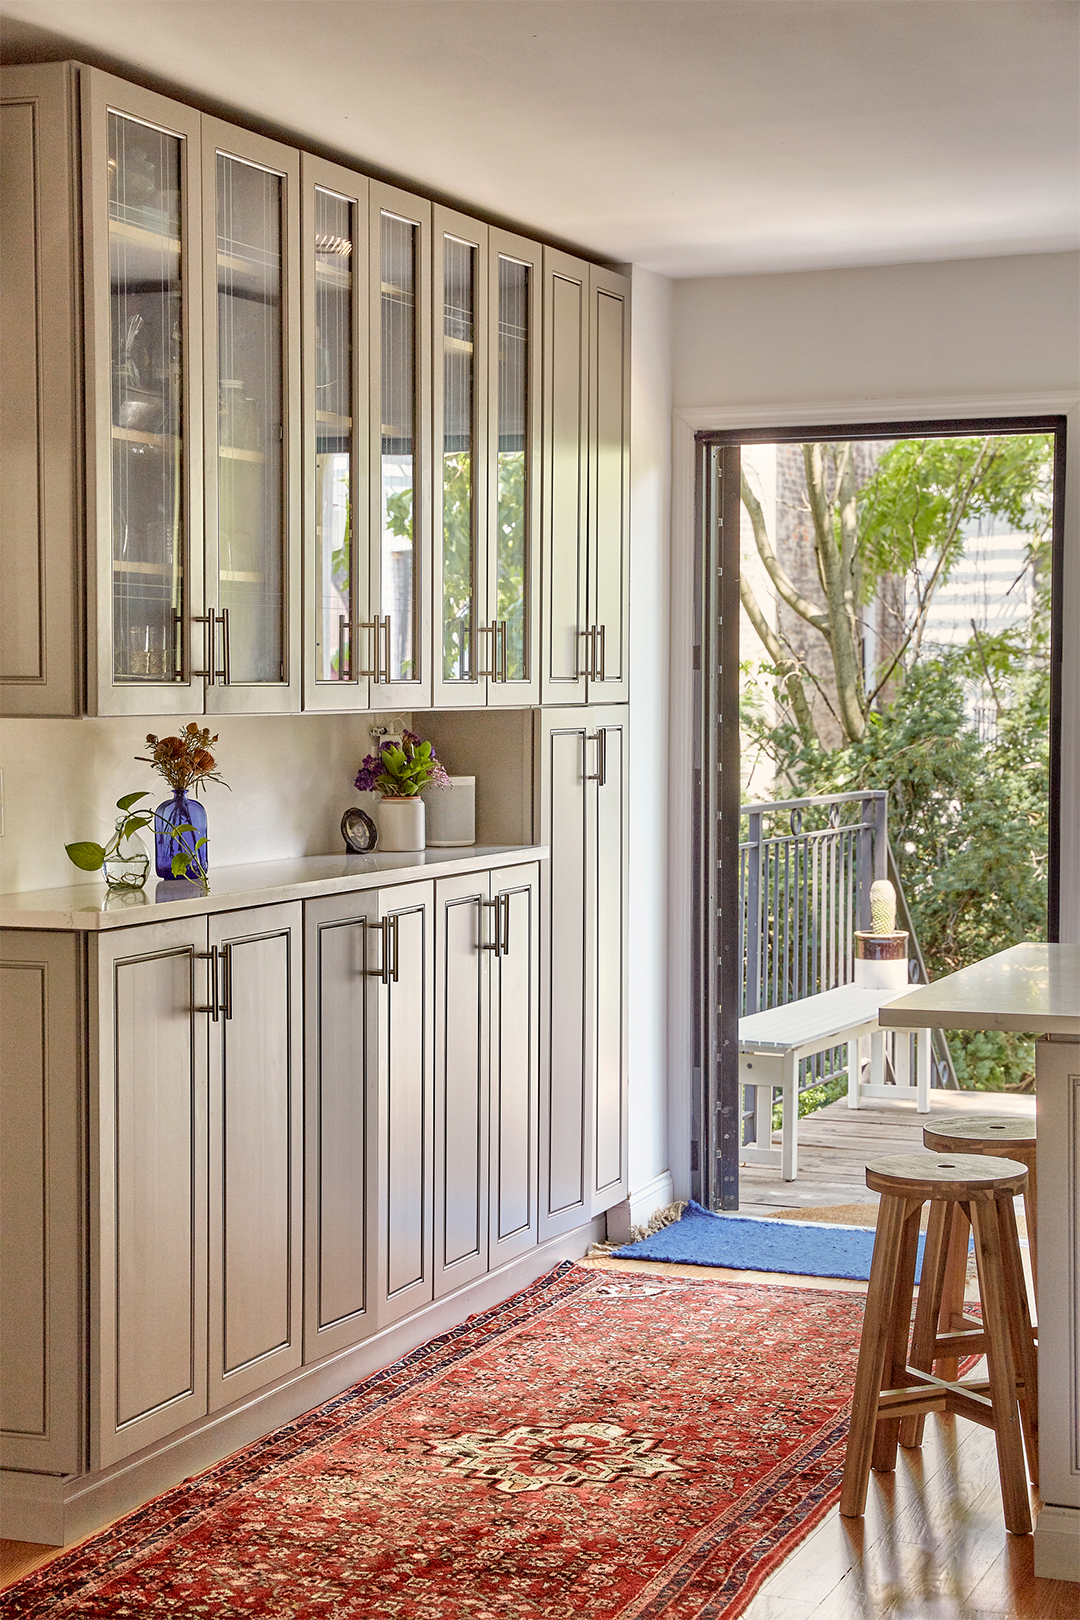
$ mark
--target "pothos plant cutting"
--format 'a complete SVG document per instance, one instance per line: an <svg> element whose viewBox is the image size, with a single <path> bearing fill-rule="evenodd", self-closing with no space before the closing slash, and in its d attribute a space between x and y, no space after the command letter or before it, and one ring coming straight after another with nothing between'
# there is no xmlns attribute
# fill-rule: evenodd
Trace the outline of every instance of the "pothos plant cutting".
<svg viewBox="0 0 1080 1620"><path fill-rule="evenodd" d="M155 809L135 806L149 795L147 791L126 794L116 802L120 812L113 835L105 846L87 840L65 845L70 860L83 871L105 870L106 883L113 888L139 889L148 876L150 857L140 834L149 827L155 834L157 875L166 878L185 878L199 882L205 892L208 888L208 849L206 813L199 801L186 796L211 781L226 787L210 750L219 738L192 722L179 735L161 738L149 733L146 739L152 755L135 757L154 766L173 790L173 797Z"/></svg>

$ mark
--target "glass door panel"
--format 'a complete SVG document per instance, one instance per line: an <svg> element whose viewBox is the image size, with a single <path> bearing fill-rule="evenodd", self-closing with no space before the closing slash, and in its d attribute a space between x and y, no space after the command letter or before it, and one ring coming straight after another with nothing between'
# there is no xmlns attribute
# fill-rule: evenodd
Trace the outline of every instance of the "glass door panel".
<svg viewBox="0 0 1080 1620"><path fill-rule="evenodd" d="M112 669L114 682L159 683L183 678L183 626L186 609L182 369L183 365L181 191L183 138L109 110L107 117L108 183L108 237L111 357Z"/></svg>
<svg viewBox="0 0 1080 1620"><path fill-rule="evenodd" d="M529 379L531 360L529 323L531 266L499 255L498 264L497 481L495 539L495 618L500 625L500 670L504 681L523 681L529 679L527 622L529 566Z"/></svg>
<svg viewBox="0 0 1080 1620"><path fill-rule="evenodd" d="M443 273L442 554L442 678L447 681L471 681L476 679L476 595L477 591L475 447L476 441L476 369L475 358L477 246L451 237L442 239Z"/></svg>
<svg viewBox="0 0 1080 1620"><path fill-rule="evenodd" d="M315 339L315 531L317 611L315 621L315 679L319 682L356 681L357 675L352 628L357 620L353 514L354 322L354 286L356 202L316 186L314 215Z"/></svg>
<svg viewBox="0 0 1080 1620"><path fill-rule="evenodd" d="M384 211L380 214L381 328L381 606L387 650L376 655L376 668L382 667L382 678L392 683L420 679L418 605L420 583L417 548L417 290L419 225Z"/></svg>
<svg viewBox="0 0 1080 1620"><path fill-rule="evenodd" d="M286 642L283 350L283 176L218 151L216 159L217 199L218 424L218 596L221 669L227 684L284 683Z"/></svg>

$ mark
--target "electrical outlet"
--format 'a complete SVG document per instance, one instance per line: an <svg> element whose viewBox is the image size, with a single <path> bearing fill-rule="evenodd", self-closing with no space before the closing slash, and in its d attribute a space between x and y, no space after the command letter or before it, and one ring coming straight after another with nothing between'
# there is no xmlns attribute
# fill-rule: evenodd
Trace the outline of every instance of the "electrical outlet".
<svg viewBox="0 0 1080 1620"><path fill-rule="evenodd" d="M402 716L387 716L372 723L368 729L373 741L373 746L376 750L386 742L400 743L404 731L409 729L407 719Z"/></svg>

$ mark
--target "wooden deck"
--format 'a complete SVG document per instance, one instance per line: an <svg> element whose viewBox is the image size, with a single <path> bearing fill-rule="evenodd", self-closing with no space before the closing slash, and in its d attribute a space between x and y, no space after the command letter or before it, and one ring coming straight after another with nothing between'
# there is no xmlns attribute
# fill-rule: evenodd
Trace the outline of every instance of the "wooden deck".
<svg viewBox="0 0 1080 1620"><path fill-rule="evenodd" d="M844 1098L799 1120L798 1130L798 1176L794 1182L783 1182L778 1167L745 1165L740 1168L740 1213L765 1216L782 1209L798 1209L855 1204L876 1204L877 1198L865 1185L865 1164L874 1157L922 1149L922 1127L931 1121L945 1123L961 1114L1005 1114L1035 1119L1035 1096L982 1092L933 1091L930 1115L918 1115L913 1101L884 1102L851 1111Z"/></svg>

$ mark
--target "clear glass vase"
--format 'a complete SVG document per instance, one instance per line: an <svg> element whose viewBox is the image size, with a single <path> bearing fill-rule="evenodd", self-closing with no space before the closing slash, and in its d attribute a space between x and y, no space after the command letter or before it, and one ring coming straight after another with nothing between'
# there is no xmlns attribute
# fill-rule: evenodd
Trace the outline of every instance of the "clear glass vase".
<svg viewBox="0 0 1080 1620"><path fill-rule="evenodd" d="M117 843L115 849L104 859L104 875L107 886L114 890L133 890L142 888L147 879L150 866L150 853L146 842L136 830L124 836L123 829L128 818L122 815L116 822Z"/></svg>
<svg viewBox="0 0 1080 1620"><path fill-rule="evenodd" d="M155 812L155 848L157 876L168 880L176 877L203 880L208 868L208 842L198 842L206 837L207 819L203 805L196 798L189 798L185 790L175 790L172 799L158 806ZM185 871L173 873L173 857L181 852L193 858Z"/></svg>

